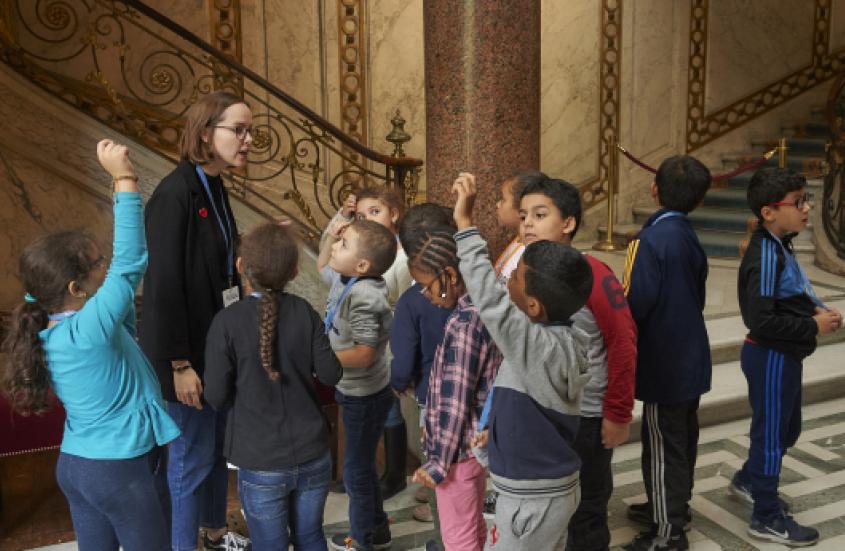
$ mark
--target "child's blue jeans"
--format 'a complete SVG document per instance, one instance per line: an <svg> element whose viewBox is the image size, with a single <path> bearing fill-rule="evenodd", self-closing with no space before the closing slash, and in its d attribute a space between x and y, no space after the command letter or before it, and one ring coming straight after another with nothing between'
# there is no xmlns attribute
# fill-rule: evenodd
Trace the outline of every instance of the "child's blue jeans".
<svg viewBox="0 0 845 551"><path fill-rule="evenodd" d="M387 516L383 508L383 502L376 462L376 451L379 440L384 430L386 419L395 398L389 385L377 393L366 396L349 396L337 391L336 400L342 408L342 417L344 425L344 454L343 477L349 501L350 535L360 544L369 548L373 543L373 533L375 529L387 523Z"/></svg>
<svg viewBox="0 0 845 551"><path fill-rule="evenodd" d="M120 545L126 551L166 551L170 549L170 506L165 472L166 452L161 446L137 458L111 460L89 459L61 452L56 468L57 481L69 503L74 529L80 550L117 551Z"/></svg>
<svg viewBox="0 0 845 551"><path fill-rule="evenodd" d="M277 471L254 471L241 468L238 473L239 493L247 521L253 551L270 551L287 550L291 542L297 551L326 551L327 545L322 526L324 509L331 480L331 456L328 452L323 456L305 463Z"/></svg>
<svg viewBox="0 0 845 551"><path fill-rule="evenodd" d="M774 350L746 341L741 352L741 366L748 383L748 394L752 412L749 456L739 474L740 480L751 485L754 502L753 517L765 523L781 513L777 496L782 457L796 442L801 432L801 396L802 362Z"/></svg>

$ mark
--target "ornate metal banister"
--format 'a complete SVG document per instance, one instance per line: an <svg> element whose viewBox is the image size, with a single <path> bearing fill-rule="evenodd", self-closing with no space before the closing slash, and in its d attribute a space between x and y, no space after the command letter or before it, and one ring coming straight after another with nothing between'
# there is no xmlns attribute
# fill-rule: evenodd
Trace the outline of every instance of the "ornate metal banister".
<svg viewBox="0 0 845 551"><path fill-rule="evenodd" d="M201 95L221 88L238 93L253 107L255 133L248 169L227 177L227 184L246 204L270 219L286 214L297 222L304 238L313 240L349 191L362 184L393 186L411 202L415 196L421 160L403 156L400 142L391 141L395 147L393 155L384 154L363 145L280 88L151 7L138 0L9 0L0 11L0 60L75 107L171 159L175 158L185 110ZM405 122L397 114L392 123L400 130ZM389 135L406 141L400 131Z"/></svg>
<svg viewBox="0 0 845 551"><path fill-rule="evenodd" d="M824 180L822 208L822 217L824 230L829 241L834 246L839 257L845 260L845 73L835 80L828 96L825 115L830 128L831 140L827 148L827 162L828 170Z"/></svg>

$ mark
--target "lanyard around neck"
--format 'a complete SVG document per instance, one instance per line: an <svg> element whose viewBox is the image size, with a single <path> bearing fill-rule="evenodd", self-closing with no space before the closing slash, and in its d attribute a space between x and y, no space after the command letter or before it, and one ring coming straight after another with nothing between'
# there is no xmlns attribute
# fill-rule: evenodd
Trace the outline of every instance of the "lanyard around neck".
<svg viewBox="0 0 845 551"><path fill-rule="evenodd" d="M345 297L359 278L356 276L349 279L341 293L328 310L325 321L325 334L329 334L333 327L333 321L336 316L341 303Z"/></svg>
<svg viewBox="0 0 845 551"><path fill-rule="evenodd" d="M196 171L203 185L225 241L227 252L227 275L231 286L234 263L234 250L231 223L225 211L225 202L223 194L222 185L220 192L220 205L223 210L223 217L219 212L214 200L207 177L201 166L196 165Z"/></svg>

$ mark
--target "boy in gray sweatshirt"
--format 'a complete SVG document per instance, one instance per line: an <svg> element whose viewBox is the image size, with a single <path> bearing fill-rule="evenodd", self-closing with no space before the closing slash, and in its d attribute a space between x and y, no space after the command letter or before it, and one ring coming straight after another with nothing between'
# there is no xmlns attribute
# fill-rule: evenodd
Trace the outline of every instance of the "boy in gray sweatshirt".
<svg viewBox="0 0 845 551"><path fill-rule="evenodd" d="M495 523L487 540L486 549L511 551L547 549L564 550L568 523L579 502L578 476L580 461L572 447L580 417L581 390L588 379L586 351L587 335L571 326L570 317L585 304L592 287L592 271L587 261L574 248L548 241L539 241L529 245L505 288L499 284L489 259L486 244L471 221L472 207L476 193L475 180L471 174L462 173L452 186L457 198L454 215L459 230L455 235L462 274L469 293L485 325L504 357L496 381L489 419L488 453L491 478L500 495L496 507Z"/></svg>
<svg viewBox="0 0 845 551"><path fill-rule="evenodd" d="M337 385L336 400L341 407L344 426L344 454L343 477L349 499L350 534L335 534L330 542L334 549L350 549L363 551L390 546L391 536L376 469L376 449L394 398L389 383L389 368L385 353L392 316L385 283L381 276L394 262L396 251L396 239L390 231L376 222L360 220L351 223L336 219L331 223L318 257L317 266L324 280L330 285L325 326L332 347L343 368L343 377Z"/></svg>

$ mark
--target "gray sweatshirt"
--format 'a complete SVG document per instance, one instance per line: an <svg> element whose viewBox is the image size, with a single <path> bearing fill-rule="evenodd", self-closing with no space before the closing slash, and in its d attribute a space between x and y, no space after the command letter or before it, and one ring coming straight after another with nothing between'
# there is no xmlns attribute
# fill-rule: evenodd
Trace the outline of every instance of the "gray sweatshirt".
<svg viewBox="0 0 845 551"><path fill-rule="evenodd" d="M577 488L580 459L572 447L577 431L580 417L581 390L588 380L586 351L588 336L570 325L533 323L510 299L507 290L498 282L489 258L486 244L475 227L455 233L460 261L460 270L473 303L477 306L481 319L504 357L496 379L488 424L490 432L488 441L489 463L492 480L500 492L520 498L544 498L569 494Z"/></svg>
<svg viewBox="0 0 845 551"><path fill-rule="evenodd" d="M322 279L331 286L327 302L327 314L335 305L337 310L329 329L329 339L333 350L337 352L351 348L359 343L376 348L376 357L372 365L366 368L344 368L342 379L335 387L343 394L353 396L365 396L377 393L389 385L389 366L385 352L388 341L392 316L385 283L382 278L366 277L355 282L340 302L336 304L346 286L346 278L342 278L339 273L327 266L321 272Z"/></svg>

